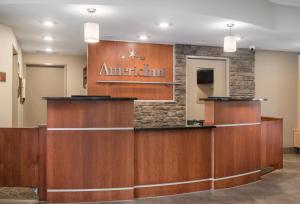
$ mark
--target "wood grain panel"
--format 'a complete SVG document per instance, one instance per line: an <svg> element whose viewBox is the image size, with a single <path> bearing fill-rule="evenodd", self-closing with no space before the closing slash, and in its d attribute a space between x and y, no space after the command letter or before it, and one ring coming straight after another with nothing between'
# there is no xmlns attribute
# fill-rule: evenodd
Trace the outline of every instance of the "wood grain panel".
<svg viewBox="0 0 300 204"><path fill-rule="evenodd" d="M92 101L54 101L48 100L48 111L47 115L48 119L48 128L76 128L83 127L87 128L98 127L133 127L133 101L121 100L118 101L114 100Z"/></svg>
<svg viewBox="0 0 300 204"><path fill-rule="evenodd" d="M47 199L46 194L47 196L46 190L47 192L46 175L46 150L47 132L47 126L39 126L38 130L39 140L39 182L38 193L39 201L46 201Z"/></svg>
<svg viewBox="0 0 300 204"><path fill-rule="evenodd" d="M228 124L247 123L251 123L260 122L261 118L260 101L208 101L206 102L205 103L205 120L216 125L221 124ZM213 118L211 115L212 113L214 116ZM214 105L210 104L213 103Z"/></svg>
<svg viewBox="0 0 300 204"><path fill-rule="evenodd" d="M88 95L109 95L115 97L137 97L138 99L165 100L173 100L173 87L174 86L141 84L136 85L128 84L124 84L96 83L97 80L105 81L109 80L118 81L133 81L156 82L173 82L173 46L171 45L148 44L144 43L137 43L114 41L101 41L100 43L94 44L89 44L88 49ZM143 68L144 64L148 64L151 69L165 68L166 73L164 77L152 77L130 76L107 76L99 75L100 68L104 62L105 62L108 67L139 68ZM135 50L137 57L144 56L144 60L137 58L128 58L129 50Z"/></svg>
<svg viewBox="0 0 300 204"><path fill-rule="evenodd" d="M205 119L204 124L207 125L214 125L215 123L214 114L215 116L214 104L216 103L213 101L205 101L204 112L205 110Z"/></svg>
<svg viewBox="0 0 300 204"><path fill-rule="evenodd" d="M214 178L219 178L231 176L260 170L260 129L260 125L250 125L248 126L220 127L215 129L215 136L214 140L215 144L214 151L214 161L215 173Z"/></svg>
<svg viewBox="0 0 300 204"><path fill-rule="evenodd" d="M133 131L48 131L47 140L47 183L48 189L80 189L103 188L132 187L134 182L133 173L134 164L133 163L133 154L134 150Z"/></svg>
<svg viewBox="0 0 300 204"><path fill-rule="evenodd" d="M172 130L150 131L135 131L135 185L158 184L187 181L211 178L211 129L198 129L194 130ZM157 193L157 195L166 195L184 191L184 187L180 185L161 188L137 189L137 195L153 195ZM195 185L186 185L186 192L188 192L192 189L199 188L203 188Z"/></svg>
<svg viewBox="0 0 300 204"><path fill-rule="evenodd" d="M95 87L94 88L90 88L89 94L92 95L100 95L102 94L109 95L113 97L135 97L140 100L172 100L173 98L173 86L171 85L146 84L123 84L109 83L107 84L99 84ZM103 90L104 91L99 92L99 88L100 86Z"/></svg>
<svg viewBox="0 0 300 204"><path fill-rule="evenodd" d="M39 187L39 137L37 128L0 128L0 186L11 187Z"/></svg>
<svg viewBox="0 0 300 204"><path fill-rule="evenodd" d="M133 199L134 195L132 194L134 194L133 190L130 190L126 191L111 191L91 192L79 192L73 193L75 192L59 193L48 193L48 202L53 203L67 203L76 202L76 203L80 202L84 203L89 202L106 201L125 200L129 200Z"/></svg>
<svg viewBox="0 0 300 204"><path fill-rule="evenodd" d="M142 188L136 188L135 191L135 196L136 198L147 197L159 196L168 195L172 195L185 193L194 192L211 189L211 181L204 181L204 182L185 184L175 185L158 187Z"/></svg>
<svg viewBox="0 0 300 204"><path fill-rule="evenodd" d="M263 168L271 166L275 168L275 169L279 169L283 167L283 152L282 148L283 132L283 123L282 119L274 118L262 118L261 133L261 167Z"/></svg>
<svg viewBox="0 0 300 204"><path fill-rule="evenodd" d="M216 181L214 183L214 189L221 189L233 187L242 185L257 181L261 179L261 175L259 171L258 173L242 176L239 177L222 180Z"/></svg>

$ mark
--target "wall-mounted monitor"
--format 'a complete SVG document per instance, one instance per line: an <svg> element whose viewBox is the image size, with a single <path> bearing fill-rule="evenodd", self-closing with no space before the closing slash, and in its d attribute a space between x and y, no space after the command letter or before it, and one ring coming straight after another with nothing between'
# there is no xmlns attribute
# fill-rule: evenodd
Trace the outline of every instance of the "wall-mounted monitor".
<svg viewBox="0 0 300 204"><path fill-rule="evenodd" d="M198 70L197 71L197 84L213 84L214 82L214 70L212 69L200 69Z"/></svg>

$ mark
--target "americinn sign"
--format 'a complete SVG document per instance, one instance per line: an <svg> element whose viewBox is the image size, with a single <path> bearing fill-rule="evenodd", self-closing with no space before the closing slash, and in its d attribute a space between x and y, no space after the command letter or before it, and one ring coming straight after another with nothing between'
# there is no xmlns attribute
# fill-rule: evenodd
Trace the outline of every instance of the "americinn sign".
<svg viewBox="0 0 300 204"><path fill-rule="evenodd" d="M173 93L175 84L173 76L173 46L169 45L141 43L114 41L102 41L95 44L90 44L88 48L88 64L87 89L88 95L109 95L115 97L132 97L144 100L173 100Z"/></svg>
<svg viewBox="0 0 300 204"><path fill-rule="evenodd" d="M100 68L99 75L114 76L129 76L156 77L164 77L165 75L165 69L163 68L153 69L149 68L149 65L145 63L143 68L131 68L113 67L108 67L105 62L104 62Z"/></svg>

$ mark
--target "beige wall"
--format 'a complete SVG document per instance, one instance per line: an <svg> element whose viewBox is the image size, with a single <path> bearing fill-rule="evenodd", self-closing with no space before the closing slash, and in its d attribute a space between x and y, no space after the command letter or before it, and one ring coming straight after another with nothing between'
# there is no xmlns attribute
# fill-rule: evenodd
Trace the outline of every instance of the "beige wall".
<svg viewBox="0 0 300 204"><path fill-rule="evenodd" d="M13 90L13 74L12 76L13 70L13 46L18 53L18 61L20 65L20 74L22 75L23 71L22 60L22 52L19 46L15 36L11 28L0 24L0 40L1 44L0 53L0 72L6 72L7 78L7 82L0 82L0 127L12 127L12 107L13 101L12 103L13 94L12 96ZM20 104L18 104L18 110L21 112L22 108ZM20 112L19 117L23 114ZM21 120L21 118L18 119Z"/></svg>
<svg viewBox="0 0 300 204"><path fill-rule="evenodd" d="M56 65L66 65L66 94L67 96L76 95L82 95L86 94L86 90L83 87L83 69L86 65L86 56L67 55L53 54L49 54L37 53L35 54L24 54L24 62L25 64L29 63L34 64L41 64L50 63Z"/></svg>
<svg viewBox="0 0 300 204"><path fill-rule="evenodd" d="M47 68L43 67L26 67L26 101L24 105L24 127L36 127L39 125L47 124L47 112L46 101L41 98L45 96L54 97L64 97L64 68L57 68L51 67Z"/></svg>
<svg viewBox="0 0 300 204"><path fill-rule="evenodd" d="M14 55L13 58L13 63L12 80L12 127L19 127L19 112L18 108L20 103L20 100L18 100L18 55Z"/></svg>
<svg viewBox="0 0 300 204"><path fill-rule="evenodd" d="M203 58L199 59L188 59L186 67L187 67L186 72L187 79L186 80L186 105L187 103L186 110L186 120L204 120L204 101L199 100L199 98L206 98L209 96L227 96L227 92L228 82L226 68L226 61L224 60L208 59ZM197 85L197 69L207 69L214 69L214 83L211 85Z"/></svg>
<svg viewBox="0 0 300 204"><path fill-rule="evenodd" d="M263 97L269 100L266 102L262 102L262 114L266 116L280 117L284 117L284 139L283 143L284 147L293 147L293 130L296 126L297 102L297 82L298 70L297 53L282 52L270 51L257 51L256 54L255 70L256 94L257 97Z"/></svg>

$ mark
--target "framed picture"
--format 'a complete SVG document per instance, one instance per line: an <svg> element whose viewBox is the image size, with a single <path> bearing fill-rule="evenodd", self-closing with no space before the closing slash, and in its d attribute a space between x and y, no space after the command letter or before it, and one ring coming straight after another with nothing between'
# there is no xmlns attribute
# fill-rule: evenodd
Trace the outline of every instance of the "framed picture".
<svg viewBox="0 0 300 204"><path fill-rule="evenodd" d="M0 82L6 82L6 73L4 72L0 72Z"/></svg>

